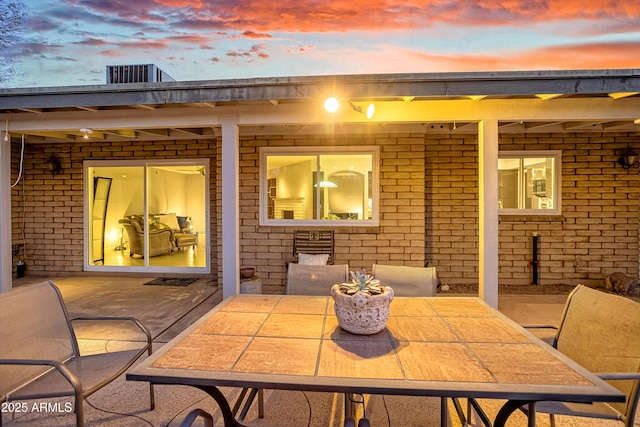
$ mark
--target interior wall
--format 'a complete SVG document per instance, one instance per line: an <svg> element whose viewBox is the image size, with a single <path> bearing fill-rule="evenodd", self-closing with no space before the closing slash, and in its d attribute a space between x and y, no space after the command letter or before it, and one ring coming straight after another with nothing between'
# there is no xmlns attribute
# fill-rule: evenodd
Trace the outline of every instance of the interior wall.
<svg viewBox="0 0 640 427"><path fill-rule="evenodd" d="M185 204L186 210L185 215L189 215L192 219L192 223L195 231L201 233L205 233L207 220L205 217L206 210L204 204L206 200L199 197L188 197L189 193L196 194L204 194L206 182L201 175L185 175L185 181L184 192L186 199Z"/></svg>

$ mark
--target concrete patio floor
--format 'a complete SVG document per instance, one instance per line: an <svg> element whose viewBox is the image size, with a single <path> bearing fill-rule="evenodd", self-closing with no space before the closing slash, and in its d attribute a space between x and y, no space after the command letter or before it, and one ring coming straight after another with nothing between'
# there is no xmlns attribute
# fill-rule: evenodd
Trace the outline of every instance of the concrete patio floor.
<svg viewBox="0 0 640 427"><path fill-rule="evenodd" d="M114 307L145 322L157 322L158 318L169 318L169 327L158 326L154 334L157 349L221 301L221 296L214 283L200 281L186 287L182 287L142 286L150 278L116 277L82 277L51 278L60 288L70 313L112 314L108 311ZM217 408L212 398L196 388L174 385L156 386L156 410L149 411L147 383L128 381L123 376L88 398L85 403L86 426L112 427L154 426L163 427L178 426L192 409L201 408L213 414L217 425L222 425ZM253 407L246 419L246 425L270 427L327 426L337 427L343 424L342 394L291 391L265 390L266 417L260 420ZM365 410L372 426L440 426L440 399L426 398L383 396L366 396L366 405L358 405L360 411ZM567 295L499 295L499 311L521 324L558 324ZM138 345L127 331L105 339L102 331L81 328L78 334L82 352L86 354L128 348ZM38 425L56 427L74 425L74 414L58 413L39 413L34 411L23 414L3 414L3 425L10 427ZM618 422L575 418L557 417L557 427L608 427L621 426ZM481 401L489 415L494 416L503 401ZM522 414L514 414L507 427L525 426L527 421ZM29 277L14 281L14 286L40 281L47 278ZM449 400L452 427L462 426ZM223 392L232 402L239 391L233 388L222 388ZM539 427L549 427L548 416L539 414L536 421ZM542 332L541 338L548 339L552 336L548 332ZM194 425L203 425L199 419ZM633 426L640 427L638 419ZM476 419L472 425L480 425ZM453 297L461 294L446 294ZM63 402L70 399L58 399Z"/></svg>

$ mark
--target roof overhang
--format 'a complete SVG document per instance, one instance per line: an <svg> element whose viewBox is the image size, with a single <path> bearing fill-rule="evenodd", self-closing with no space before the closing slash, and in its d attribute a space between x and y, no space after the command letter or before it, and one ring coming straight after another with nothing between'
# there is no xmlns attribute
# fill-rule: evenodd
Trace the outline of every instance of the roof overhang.
<svg viewBox="0 0 640 427"><path fill-rule="evenodd" d="M413 129L435 132L474 132L477 121L489 118L498 118L502 129L514 132L636 131L640 129L636 122L640 117L640 69L617 70L532 71L510 72L400 74L378 74L290 77L60 87L5 89L0 91L0 119L10 119L10 133L27 133L29 142L47 142L72 140L83 137L80 127L93 129L92 139L144 139L209 138L215 136L220 117L234 115L249 133L272 132L326 132L326 124L339 125L332 131L358 128ZM376 114L372 122L350 107L332 116L321 109L327 96L335 96L354 105L376 103Z"/></svg>

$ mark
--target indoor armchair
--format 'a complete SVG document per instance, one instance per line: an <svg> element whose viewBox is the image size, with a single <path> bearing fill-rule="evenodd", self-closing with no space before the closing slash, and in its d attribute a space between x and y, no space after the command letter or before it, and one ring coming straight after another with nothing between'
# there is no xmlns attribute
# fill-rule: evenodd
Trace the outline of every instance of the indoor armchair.
<svg viewBox="0 0 640 427"><path fill-rule="evenodd" d="M162 224L150 224L149 235L149 257L161 255L167 253L172 253L175 245L175 239L173 230ZM145 257L144 248L144 218L140 215L134 215L122 219L118 222L124 227L128 235L130 256L139 255L144 258Z"/></svg>

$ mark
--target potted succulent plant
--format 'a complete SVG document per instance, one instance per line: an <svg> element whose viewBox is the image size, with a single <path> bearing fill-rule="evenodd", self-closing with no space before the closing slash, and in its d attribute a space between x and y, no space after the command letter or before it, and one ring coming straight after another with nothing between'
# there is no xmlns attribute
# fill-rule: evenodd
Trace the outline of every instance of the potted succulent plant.
<svg viewBox="0 0 640 427"><path fill-rule="evenodd" d="M367 335L379 332L385 328L390 310L390 304L395 294L391 287L383 286L363 269L362 271L351 272L352 282L332 285L331 294L334 301L334 308L340 327L351 333Z"/></svg>

